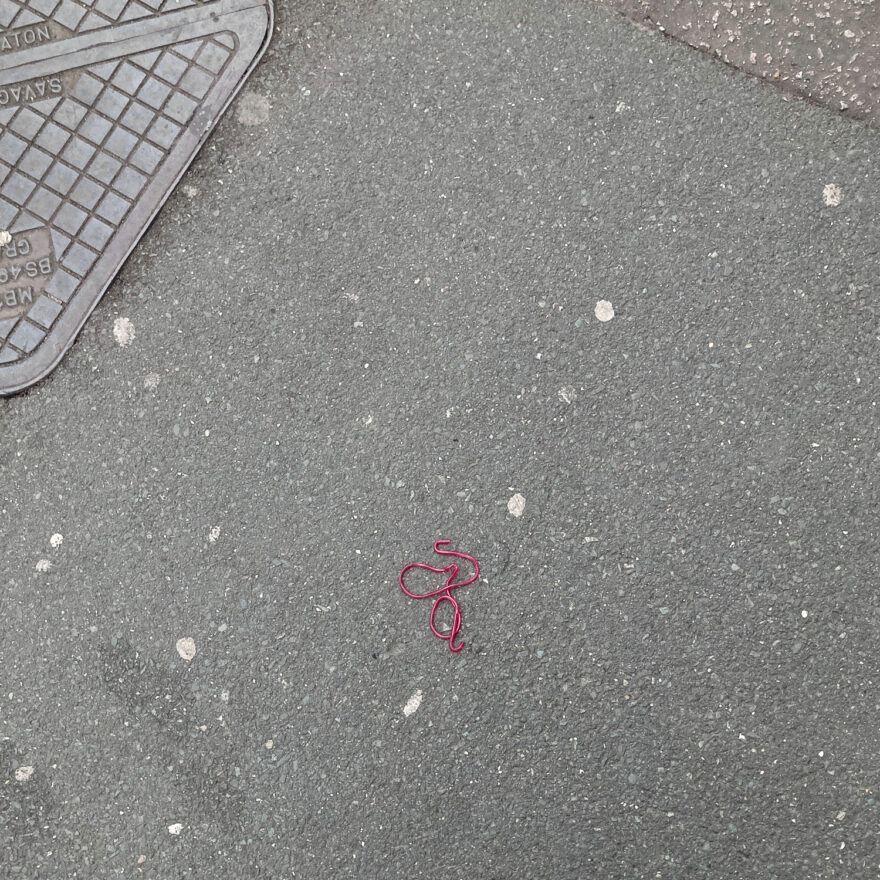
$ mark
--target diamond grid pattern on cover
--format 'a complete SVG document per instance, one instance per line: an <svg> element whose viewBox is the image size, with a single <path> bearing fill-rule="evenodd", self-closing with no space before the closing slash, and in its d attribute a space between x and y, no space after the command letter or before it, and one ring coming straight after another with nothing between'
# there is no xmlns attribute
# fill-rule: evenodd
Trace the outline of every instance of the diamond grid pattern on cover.
<svg viewBox="0 0 880 880"><path fill-rule="evenodd" d="M16 322L6 318L0 301L0 337L6 344L0 352L0 363L7 363L32 353L60 316L101 253L166 158L230 60L236 43L231 34L222 33L83 68L67 95L0 110L0 226L14 235L48 226L56 266L42 293Z"/></svg>

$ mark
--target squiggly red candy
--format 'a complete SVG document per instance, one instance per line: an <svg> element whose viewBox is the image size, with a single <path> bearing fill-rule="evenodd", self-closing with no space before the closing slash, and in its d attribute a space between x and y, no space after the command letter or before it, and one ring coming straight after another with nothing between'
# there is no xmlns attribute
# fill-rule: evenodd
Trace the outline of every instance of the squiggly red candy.
<svg viewBox="0 0 880 880"><path fill-rule="evenodd" d="M399 575L399 584L404 593L411 598L420 599L436 597L429 618L430 628L436 637L447 641L452 652L459 652L464 646L464 642L454 643L461 625L461 615L458 603L452 594L453 589L471 584L478 579L480 571L478 562L470 555L454 551L441 549L441 547L450 544L451 540L437 540L434 545L434 552L440 555L451 556L469 561L474 569L474 574L465 580L456 581L459 571L459 563L453 562L442 568L436 567L421 563L410 563L404 566ZM448 573L445 586L439 589L420 594L412 592L405 584L405 574L414 567L440 574ZM443 602L449 602L453 610L452 626L448 634L438 630L435 624L435 617L438 609Z"/></svg>

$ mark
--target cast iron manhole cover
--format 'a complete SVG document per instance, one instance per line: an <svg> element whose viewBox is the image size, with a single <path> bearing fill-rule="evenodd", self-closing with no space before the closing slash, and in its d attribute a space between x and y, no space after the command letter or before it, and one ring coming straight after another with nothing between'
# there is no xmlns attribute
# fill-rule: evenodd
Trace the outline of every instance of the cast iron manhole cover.
<svg viewBox="0 0 880 880"><path fill-rule="evenodd" d="M272 29L271 0L0 0L0 394L17 393L54 369L116 273L265 49Z"/></svg>

